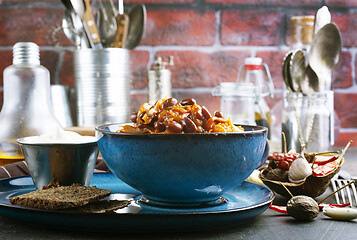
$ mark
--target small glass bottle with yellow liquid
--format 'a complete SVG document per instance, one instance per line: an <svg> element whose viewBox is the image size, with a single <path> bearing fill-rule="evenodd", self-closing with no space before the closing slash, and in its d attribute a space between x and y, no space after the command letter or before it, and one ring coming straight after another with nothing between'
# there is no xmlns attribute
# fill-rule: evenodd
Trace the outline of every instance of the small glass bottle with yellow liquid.
<svg viewBox="0 0 357 240"><path fill-rule="evenodd" d="M5 69L3 75L4 83L4 100L0 115L0 166L20 161L24 159L20 149L15 140L22 137L42 134L56 128L59 124L53 113L50 101L50 75L48 70L44 67L40 65L40 57L39 48L35 43L27 42L19 42L14 45L13 50L13 65L9 66Z"/></svg>
<svg viewBox="0 0 357 240"><path fill-rule="evenodd" d="M261 58L255 57L245 58L244 64L240 68L238 75L237 83L239 84L246 83L244 84L250 83L255 87L251 93L254 98L255 121L256 125L263 126L267 127L269 129L268 134L268 139L271 139L271 134L272 118L270 109L268 105L265 100L265 97L269 96L272 98L274 95L274 88L272 80L268 66L264 63L263 63Z"/></svg>

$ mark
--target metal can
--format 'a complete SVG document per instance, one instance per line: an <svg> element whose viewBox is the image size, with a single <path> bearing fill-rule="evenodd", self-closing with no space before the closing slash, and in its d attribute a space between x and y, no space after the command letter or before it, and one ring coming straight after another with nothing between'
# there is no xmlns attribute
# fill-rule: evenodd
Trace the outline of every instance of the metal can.
<svg viewBox="0 0 357 240"><path fill-rule="evenodd" d="M74 69L77 109L78 126L96 126L102 124L117 122L125 122L129 119L130 103L131 67L129 50L120 48L108 48L104 49L77 49L74 55Z"/></svg>

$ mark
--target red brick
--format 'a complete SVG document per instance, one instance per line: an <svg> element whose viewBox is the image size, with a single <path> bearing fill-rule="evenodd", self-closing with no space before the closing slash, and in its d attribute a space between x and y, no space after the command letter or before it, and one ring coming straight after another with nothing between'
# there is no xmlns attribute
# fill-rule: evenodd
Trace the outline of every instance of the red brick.
<svg viewBox="0 0 357 240"><path fill-rule="evenodd" d="M334 144L335 147L342 147L346 146L347 143L351 140L352 140L351 147L357 147L357 132L340 132L338 135L336 140Z"/></svg>
<svg viewBox="0 0 357 240"><path fill-rule="evenodd" d="M39 45L55 45L54 41L50 38L56 26L61 26L62 18L64 12L62 8L40 7L22 7L18 6L16 7L6 7L0 8L0 45L12 45L20 41L31 41L36 43ZM59 42L63 45L71 45L70 41L66 38L61 31L57 36Z"/></svg>
<svg viewBox="0 0 357 240"><path fill-rule="evenodd" d="M147 85L147 72L149 69L148 65L149 61L149 52L145 51L141 51L136 50L132 51L131 50L130 58L131 56L132 76L132 85L133 89L141 89L146 87Z"/></svg>
<svg viewBox="0 0 357 240"><path fill-rule="evenodd" d="M41 65L42 65L48 69L50 73L50 76L51 84L55 84L59 79L55 79L55 74L57 69L59 58L59 52L55 51L47 50L41 50L40 53L40 57Z"/></svg>
<svg viewBox="0 0 357 240"><path fill-rule="evenodd" d="M74 87L74 78L73 59L74 53L71 51L66 51L64 54L62 65L62 68L60 74L60 80L63 85Z"/></svg>
<svg viewBox="0 0 357 240"><path fill-rule="evenodd" d="M352 84L352 73L351 58L351 54L348 52L342 52L339 62L335 69L333 70L332 83L332 89L341 88L347 88L351 86Z"/></svg>
<svg viewBox="0 0 357 240"><path fill-rule="evenodd" d="M142 104L146 102L148 102L148 97L146 93L139 93L135 94L132 94L130 97L130 107L131 111L129 112L137 112Z"/></svg>
<svg viewBox="0 0 357 240"><path fill-rule="evenodd" d="M196 2L199 0L126 0L125 3L136 3L153 4L191 4Z"/></svg>
<svg viewBox="0 0 357 240"><path fill-rule="evenodd" d="M335 92L334 108L337 114L340 121L341 128L357 128L357 110L356 106L357 98L357 93L341 93Z"/></svg>
<svg viewBox="0 0 357 240"><path fill-rule="evenodd" d="M329 7L347 7L345 8L353 7L357 7L357 1L355 0L325 0L325 5Z"/></svg>
<svg viewBox="0 0 357 240"><path fill-rule="evenodd" d="M335 22L338 27L341 34L342 41L342 45L345 47L356 47L357 45L357 39L355 33L357 30L357 13L344 13L346 14L339 13L335 13L337 14L332 14L332 21Z"/></svg>
<svg viewBox="0 0 357 240"><path fill-rule="evenodd" d="M301 7L304 6L314 6L318 7L320 2L319 0L311 0L291 1L271 0L207 0L204 2L209 3L220 4L224 5L225 4L246 5L261 6L290 6L288 7L297 6Z"/></svg>
<svg viewBox="0 0 357 240"><path fill-rule="evenodd" d="M12 50L1 50L0 53L0 86L3 86L3 72L5 68L11 65L12 65L12 58L13 60L12 54Z"/></svg>
<svg viewBox="0 0 357 240"><path fill-rule="evenodd" d="M243 64L245 58L250 56L248 51L231 51L233 52L223 51L208 53L193 51L160 51L156 55L164 57L172 55L174 57L174 66L170 67L172 70L172 84L173 88L183 88L206 87L211 87L218 86L220 82L229 81L231 82L236 81L238 73L239 66Z"/></svg>
<svg viewBox="0 0 357 240"><path fill-rule="evenodd" d="M2 0L1 3L28 3L31 1L27 0ZM57 3L60 1L56 0L36 0L36 2L48 2Z"/></svg>
<svg viewBox="0 0 357 240"><path fill-rule="evenodd" d="M263 51L257 53L257 57L261 57L263 60L263 62L267 64L270 70L271 76L273 80L274 88L282 88L283 86L282 67L283 59L287 52L285 51Z"/></svg>
<svg viewBox="0 0 357 240"><path fill-rule="evenodd" d="M216 29L215 14L213 11L208 10L204 11L186 10L171 10L163 9L161 10L156 10L148 11L147 18L147 22L144 36L141 42L142 45L196 45L205 46L212 45L215 40Z"/></svg>
<svg viewBox="0 0 357 240"><path fill-rule="evenodd" d="M263 10L259 11L247 10L245 11L223 10L221 20L221 43L224 45L261 45L265 46L278 45L280 42L280 33L281 15L279 12Z"/></svg>

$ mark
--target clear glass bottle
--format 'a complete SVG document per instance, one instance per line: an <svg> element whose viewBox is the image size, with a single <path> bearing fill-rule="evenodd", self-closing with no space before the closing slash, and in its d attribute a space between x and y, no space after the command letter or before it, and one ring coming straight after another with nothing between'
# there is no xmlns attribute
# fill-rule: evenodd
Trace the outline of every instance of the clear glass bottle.
<svg viewBox="0 0 357 240"><path fill-rule="evenodd" d="M16 142L17 138L34 135L39 135L59 127L59 124L53 113L50 101L50 78L49 71L44 67L40 65L40 59L39 48L35 43L27 42L19 42L14 45L13 50L13 65L9 66L5 69L3 74L4 84L4 99L3 106L0 113L0 124L1 128L0 135L0 166L15 162L23 159L21 151Z"/></svg>
<svg viewBox="0 0 357 240"><path fill-rule="evenodd" d="M269 70L267 65L262 63L262 58L246 58L243 66L241 66L238 76L237 83L240 84L244 83L247 84L249 83L255 86L254 92L253 93L255 97L255 107L254 105L255 113L255 121L257 125L266 127L269 129L268 134L268 139L271 139L271 132L272 118L270 109L264 98L268 96L273 97L274 89L272 81Z"/></svg>

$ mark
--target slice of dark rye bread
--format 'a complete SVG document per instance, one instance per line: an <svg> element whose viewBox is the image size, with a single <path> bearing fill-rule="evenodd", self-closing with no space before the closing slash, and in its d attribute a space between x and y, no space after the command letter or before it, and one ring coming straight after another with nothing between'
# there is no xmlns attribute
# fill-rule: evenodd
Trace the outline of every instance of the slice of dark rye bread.
<svg viewBox="0 0 357 240"><path fill-rule="evenodd" d="M83 206L89 203L97 201L110 195L112 191L105 189L101 189L94 186L90 187L82 186L78 184L74 184L70 186L47 186L40 190L38 190L24 194L9 198L10 203L14 205L18 205L26 207L51 210L72 208L77 207Z"/></svg>
<svg viewBox="0 0 357 240"><path fill-rule="evenodd" d="M77 213L108 213L128 206L133 201L129 200L101 200L99 201L90 203L81 207L66 209L62 211L69 211Z"/></svg>

